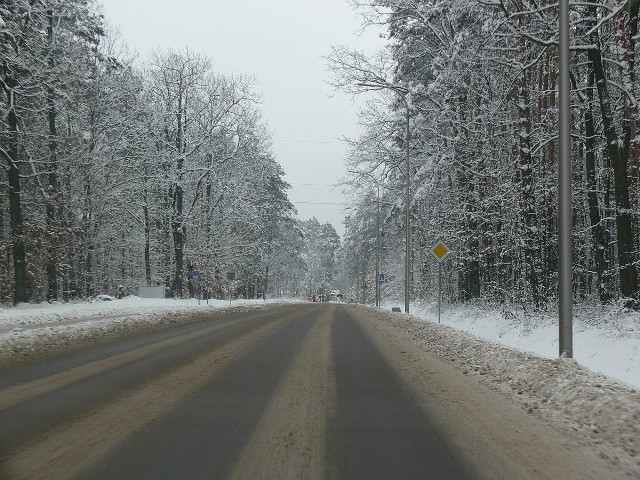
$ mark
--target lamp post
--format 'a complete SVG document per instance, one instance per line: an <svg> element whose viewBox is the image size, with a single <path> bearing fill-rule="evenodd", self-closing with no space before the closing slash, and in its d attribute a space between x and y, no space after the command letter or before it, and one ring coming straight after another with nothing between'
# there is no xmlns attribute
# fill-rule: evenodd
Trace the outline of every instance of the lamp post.
<svg viewBox="0 0 640 480"><path fill-rule="evenodd" d="M376 284L376 307L380 307L380 246L380 195L379 184L376 184L377 192L377 203L376 242L376 276L375 280Z"/></svg>
<svg viewBox="0 0 640 480"><path fill-rule="evenodd" d="M558 222L559 236L559 276L558 280L559 298L559 354L569 358L573 358L572 333L572 245L571 182L571 149L570 126L570 97L569 54L569 0L560 0L559 5L559 101L559 185L558 190L559 204L558 208L559 214Z"/></svg>
<svg viewBox="0 0 640 480"><path fill-rule="evenodd" d="M409 314L409 304L410 294L409 290L410 268L410 151L409 147L410 137L410 115L408 103L406 97L402 97L406 110L406 137L405 141L406 145L406 241L405 264L405 312Z"/></svg>
<svg viewBox="0 0 640 480"><path fill-rule="evenodd" d="M390 83L381 78L375 78L368 80L355 82L357 86L369 90L389 90L397 94L400 101L404 104L406 113L406 131L405 135L406 151L406 209L405 216L406 214L405 269L405 312L409 314L410 286L410 169L410 112L409 103L407 97L410 92L408 88L398 84Z"/></svg>

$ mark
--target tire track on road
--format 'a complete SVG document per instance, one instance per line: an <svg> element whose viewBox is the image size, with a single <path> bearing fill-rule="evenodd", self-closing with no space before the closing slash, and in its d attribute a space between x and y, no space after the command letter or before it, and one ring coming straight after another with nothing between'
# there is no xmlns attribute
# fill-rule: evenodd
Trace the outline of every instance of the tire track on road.
<svg viewBox="0 0 640 480"><path fill-rule="evenodd" d="M222 372L195 390L162 418L133 435L110 452L107 456L80 473L77 478L99 480L108 480L128 478L145 479L171 479L228 478L240 454L262 420L273 395L300 349L300 344L316 323L323 310L313 306L298 310L296 317L248 349Z"/></svg>
<svg viewBox="0 0 640 480"><path fill-rule="evenodd" d="M325 411L327 404L336 391L330 380L331 347L331 331L335 316L335 306L331 306L317 320L299 346L299 351L281 380L260 423L239 457L230 476L231 479L316 479L323 478Z"/></svg>
<svg viewBox="0 0 640 480"><path fill-rule="evenodd" d="M240 355L289 322L298 317L300 313L290 313L233 338L223 345L193 358L187 364L176 367L163 375L145 383L62 425L56 426L35 439L4 454L0 472L0 477L15 480L59 479L70 478L106 455L116 446L132 435L168 412L183 399L229 367Z"/></svg>
<svg viewBox="0 0 640 480"><path fill-rule="evenodd" d="M480 384L418 345L418 340L405 330L393 326L389 320L389 314L354 308L350 313L370 340L395 369L412 395L418 399L425 414L447 433L448 440L465 456L480 476L490 479L499 478L512 479L544 479L599 480L607 478L622 478L622 474L614 471L595 455L581 447L575 438L565 437L534 416L527 413L504 397Z"/></svg>
<svg viewBox="0 0 640 480"><path fill-rule="evenodd" d="M202 334L197 335L187 342L179 342L169 347L156 350L131 362L125 361L118 365L94 375L89 375L80 381L70 382L59 386L53 383L44 386L49 392L42 395L37 394L0 412L0 423L3 427L0 431L0 451L6 451L10 446L24 442L61 423L67 422L87 411L154 378L162 376L166 371L218 346L267 322L275 321L280 315L287 315L286 311L276 311L266 315L251 315L238 323L225 322L226 327L212 332L204 333L202 327L196 330ZM92 350L67 358L52 359L51 362L77 366L79 359L91 360L95 357ZM49 364L38 363L27 367L27 379L40 367L45 371L49 369ZM150 344L143 339L134 341L141 346L123 351L130 355L135 355L138 348L145 348ZM4 377L20 378L19 372L9 372ZM122 352L120 343L113 345L113 350ZM102 349L98 349L96 353L98 357L107 353ZM129 339L124 339L123 343L126 347L131 343ZM177 329L176 335L181 334L181 329ZM1 390L1 398L5 390Z"/></svg>
<svg viewBox="0 0 640 480"><path fill-rule="evenodd" d="M336 383L336 401L328 415L326 438L327 478L370 479L386 479L475 480L480 478L457 449L452 446L446 429L442 429L425 413L419 400L397 372L397 364L390 361L368 335L371 321L363 315L355 315L357 308L345 306L339 309L332 335L334 369L332 373Z"/></svg>
<svg viewBox="0 0 640 480"><path fill-rule="evenodd" d="M62 372L2 389L0 399L0 411L15 405L49 393L69 385L131 363L159 352L191 341L204 335L212 334L244 322L246 319L237 319L230 322L209 327L203 329L156 342L152 344L75 367Z"/></svg>

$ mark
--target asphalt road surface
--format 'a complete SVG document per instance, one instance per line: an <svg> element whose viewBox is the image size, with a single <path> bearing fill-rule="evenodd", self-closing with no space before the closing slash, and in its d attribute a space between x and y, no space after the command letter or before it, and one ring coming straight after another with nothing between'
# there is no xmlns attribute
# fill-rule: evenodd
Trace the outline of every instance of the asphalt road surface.
<svg viewBox="0 0 640 480"><path fill-rule="evenodd" d="M356 307L330 304L300 304L239 313L218 314L205 321L185 325L0 370L0 479L156 479L434 479L439 480L557 478L570 479L609 478L606 468L550 428L538 425L517 407L408 342L405 334Z"/></svg>

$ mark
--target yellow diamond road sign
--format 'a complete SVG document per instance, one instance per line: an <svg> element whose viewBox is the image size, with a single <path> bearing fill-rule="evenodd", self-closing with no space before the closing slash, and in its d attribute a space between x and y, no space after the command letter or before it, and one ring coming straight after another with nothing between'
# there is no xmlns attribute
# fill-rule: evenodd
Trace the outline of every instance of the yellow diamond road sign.
<svg viewBox="0 0 640 480"><path fill-rule="evenodd" d="M431 248L431 253L434 257L436 260L441 261L450 253L449 249L443 242L439 241Z"/></svg>

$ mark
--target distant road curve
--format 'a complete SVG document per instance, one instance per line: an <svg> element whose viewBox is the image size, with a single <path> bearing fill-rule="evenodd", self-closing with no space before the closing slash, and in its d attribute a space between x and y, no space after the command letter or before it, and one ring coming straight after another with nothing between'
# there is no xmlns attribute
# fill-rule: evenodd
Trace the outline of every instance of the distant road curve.
<svg viewBox="0 0 640 480"><path fill-rule="evenodd" d="M0 479L286 479L290 478L313 479L597 479L616 478L608 466L555 431L541 425L516 406L418 348L392 326L357 307L332 304L298 304L224 315L132 338L126 338L65 355L0 370Z"/></svg>

